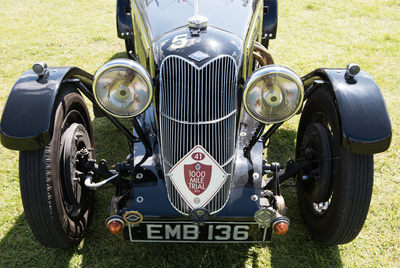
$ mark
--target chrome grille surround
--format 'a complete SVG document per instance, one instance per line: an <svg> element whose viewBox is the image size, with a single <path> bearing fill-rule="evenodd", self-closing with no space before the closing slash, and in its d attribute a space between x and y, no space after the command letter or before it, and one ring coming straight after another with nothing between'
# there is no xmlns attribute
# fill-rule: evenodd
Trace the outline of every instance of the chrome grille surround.
<svg viewBox="0 0 400 268"><path fill-rule="evenodd" d="M214 58L199 68L190 61L182 57L173 55L165 58L161 64L160 73L160 123L161 151L163 159L164 174L168 174L170 169L194 147L200 145L207 150L222 167L228 175L228 178L220 190L205 207L211 214L216 213L224 207L229 197L235 150L235 141L237 109L237 66L235 61L231 56L225 55ZM176 210L186 215L190 212L190 208L179 194L167 175L165 177L169 200Z"/></svg>

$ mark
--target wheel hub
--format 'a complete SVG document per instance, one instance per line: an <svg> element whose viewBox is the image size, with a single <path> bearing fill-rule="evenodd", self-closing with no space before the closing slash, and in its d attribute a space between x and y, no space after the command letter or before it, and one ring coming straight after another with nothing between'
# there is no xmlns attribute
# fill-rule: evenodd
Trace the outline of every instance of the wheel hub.
<svg viewBox="0 0 400 268"><path fill-rule="evenodd" d="M61 137L62 146L60 162L61 169L62 185L64 205L68 214L72 217L78 217L82 207L82 198L84 189L81 184L80 178L77 176L79 172L77 168L78 161L76 153L85 148L90 148L90 138L83 125L74 123L65 130Z"/></svg>
<svg viewBox="0 0 400 268"><path fill-rule="evenodd" d="M309 125L305 131L302 146L303 149L300 153L300 157L312 162L311 166L302 172L301 177L306 179L300 179L300 185L303 189L306 198L313 211L318 214L322 214L327 211L329 204L329 200L331 192L331 183L330 179L331 175L331 152L328 131L321 123L314 123Z"/></svg>

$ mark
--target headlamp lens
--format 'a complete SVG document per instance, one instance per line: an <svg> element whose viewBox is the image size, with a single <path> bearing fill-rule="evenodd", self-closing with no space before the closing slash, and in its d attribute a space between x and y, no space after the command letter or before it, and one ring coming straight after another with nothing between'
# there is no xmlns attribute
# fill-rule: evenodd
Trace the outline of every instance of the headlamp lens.
<svg viewBox="0 0 400 268"><path fill-rule="evenodd" d="M301 106L303 99L303 87L300 78L287 68L279 66L267 66L254 72L249 78L245 86L244 97L245 107L248 113L255 119L266 124L282 122L293 116Z"/></svg>
<svg viewBox="0 0 400 268"><path fill-rule="evenodd" d="M95 77L94 92L97 101L105 111L119 117L130 117L138 115L144 111L148 106L152 97L152 88L151 81L146 72L140 68L136 68L130 64L134 63L141 67L140 65L135 62L128 60L123 60L123 62L128 61L129 64L125 65L115 62L115 66L109 63L110 65L106 67L104 66L97 72Z"/></svg>

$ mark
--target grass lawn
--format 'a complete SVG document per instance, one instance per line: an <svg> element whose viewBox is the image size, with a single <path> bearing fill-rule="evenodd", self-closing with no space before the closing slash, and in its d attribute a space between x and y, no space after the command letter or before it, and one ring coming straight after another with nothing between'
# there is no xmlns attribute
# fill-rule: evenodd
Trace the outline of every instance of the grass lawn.
<svg viewBox="0 0 400 268"><path fill-rule="evenodd" d="M400 267L400 170L400 142L399 138L400 122L400 97L398 90L400 83L400 0L388 0L347 0L326 1L318 0L280 0L279 13L278 39L270 42L270 48L276 63L288 66L301 76L319 67L344 67L350 62L355 62L374 77L382 91L392 120L393 134L392 147L386 152L375 156L375 179L370 211L363 229L353 242L335 247L323 247L313 242L299 215L294 187L285 187L284 193L289 209L291 228L288 234L282 237L273 236L271 243L260 245L133 244L125 241L120 237L112 237L103 226L111 192L107 189L98 191L94 219L87 236L78 247L67 250L48 249L42 246L35 240L27 224L20 197L18 178L18 152L10 151L0 146L0 267L24 267L28 266L47 267L82 266L192 267L335 267L348 266L377 267L375 266ZM115 0L73 0L69 1L53 0L1 0L0 13L0 115L10 90L17 78L36 61L45 61L51 66L77 66L92 73L111 58L124 55L123 41L117 38L115 22ZM110 164L125 158L126 152L115 148L126 148L126 141L105 119L94 119L98 158L106 158ZM284 161L292 157L298 120L297 116L282 126L272 140L274 154L270 153L268 159L274 161Z"/></svg>

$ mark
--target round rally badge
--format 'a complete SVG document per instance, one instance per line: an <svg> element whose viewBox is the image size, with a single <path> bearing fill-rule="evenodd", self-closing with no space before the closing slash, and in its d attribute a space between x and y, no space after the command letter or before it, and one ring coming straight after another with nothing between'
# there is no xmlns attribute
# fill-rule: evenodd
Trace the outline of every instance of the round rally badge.
<svg viewBox="0 0 400 268"><path fill-rule="evenodd" d="M136 211L128 211L124 213L123 219L124 219L126 223L133 224L138 224L143 221L143 216L140 212Z"/></svg>
<svg viewBox="0 0 400 268"><path fill-rule="evenodd" d="M198 172L201 168L201 166L198 162L195 167L195 168Z"/></svg>

